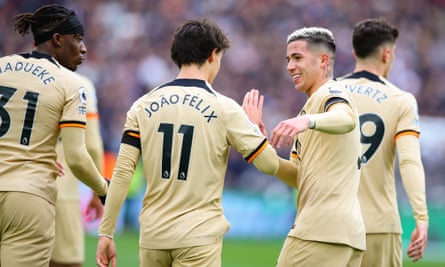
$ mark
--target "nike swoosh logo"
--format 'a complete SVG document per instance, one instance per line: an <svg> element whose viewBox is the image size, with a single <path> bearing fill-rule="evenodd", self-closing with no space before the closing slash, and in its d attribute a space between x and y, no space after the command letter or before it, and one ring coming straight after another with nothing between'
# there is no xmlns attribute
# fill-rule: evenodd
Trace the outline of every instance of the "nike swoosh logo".
<svg viewBox="0 0 445 267"><path fill-rule="evenodd" d="M342 94L343 92L344 91L333 89L330 87L329 88L329 92L332 94Z"/></svg>

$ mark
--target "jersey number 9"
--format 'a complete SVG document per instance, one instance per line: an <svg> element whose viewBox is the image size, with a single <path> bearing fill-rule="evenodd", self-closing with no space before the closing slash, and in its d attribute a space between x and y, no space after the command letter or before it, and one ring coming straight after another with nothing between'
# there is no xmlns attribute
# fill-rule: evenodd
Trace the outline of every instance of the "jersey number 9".
<svg viewBox="0 0 445 267"><path fill-rule="evenodd" d="M385 126L383 121L381 117L376 114L372 113L365 113L359 116L360 124L360 129L361 135L360 140L362 144L369 145L360 158L361 163L366 164L373 156L382 142L385 130ZM366 129L373 128L373 132L365 130Z"/></svg>

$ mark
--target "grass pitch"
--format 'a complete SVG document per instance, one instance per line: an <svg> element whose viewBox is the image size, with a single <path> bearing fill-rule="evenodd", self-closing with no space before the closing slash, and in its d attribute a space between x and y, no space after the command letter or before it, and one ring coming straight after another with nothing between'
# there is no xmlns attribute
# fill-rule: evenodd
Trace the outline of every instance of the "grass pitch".
<svg viewBox="0 0 445 267"><path fill-rule="evenodd" d="M223 246L222 267L274 267L282 245L283 240L245 240L226 238ZM118 266L133 267L138 267L138 236L136 232L124 232L116 236L116 242L118 253ZM97 243L97 236L86 235L86 258L85 267L89 267L96 266L95 261L95 254ZM445 257L443 262L431 262L426 258L416 264L409 261L404 261L403 267L441 267L445 266Z"/></svg>

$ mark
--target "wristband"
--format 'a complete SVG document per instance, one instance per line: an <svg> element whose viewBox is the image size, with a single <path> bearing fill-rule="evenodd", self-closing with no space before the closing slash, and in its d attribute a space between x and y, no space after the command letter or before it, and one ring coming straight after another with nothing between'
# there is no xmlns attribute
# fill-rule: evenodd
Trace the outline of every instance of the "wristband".
<svg viewBox="0 0 445 267"><path fill-rule="evenodd" d="M105 206L106 198L107 194L103 195L105 196L98 196L103 206L104 204ZM110 180L108 180L108 179L104 177L104 178L107 183L109 187L110 184Z"/></svg>
<svg viewBox="0 0 445 267"><path fill-rule="evenodd" d="M308 115L309 121L309 129L314 129L316 125L316 124L315 120L312 116Z"/></svg>
<svg viewBox="0 0 445 267"><path fill-rule="evenodd" d="M113 235L102 234L98 234L99 237L107 237L111 239L114 239Z"/></svg>

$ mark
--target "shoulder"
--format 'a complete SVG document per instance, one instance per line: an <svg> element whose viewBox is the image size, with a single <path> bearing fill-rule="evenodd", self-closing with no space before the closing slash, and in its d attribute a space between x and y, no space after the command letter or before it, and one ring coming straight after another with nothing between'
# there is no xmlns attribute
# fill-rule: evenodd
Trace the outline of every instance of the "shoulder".
<svg viewBox="0 0 445 267"><path fill-rule="evenodd" d="M62 66L59 71L58 73L62 83L67 84L71 84L78 88L79 87L83 85L82 80L80 79L78 74Z"/></svg>
<svg viewBox="0 0 445 267"><path fill-rule="evenodd" d="M12 61L10 60L18 58L21 56L17 54L11 54L9 55L5 55L1 57L0 58L0 62L8 61Z"/></svg>
<svg viewBox="0 0 445 267"><path fill-rule="evenodd" d="M390 91L393 96L394 97L403 103L406 102L412 103L412 102L416 103L417 101L415 95L410 92L404 90L400 88L396 85L389 81L383 78L382 78L385 83L387 87Z"/></svg>
<svg viewBox="0 0 445 267"><path fill-rule="evenodd" d="M81 74L74 72L73 73L76 78L77 78L80 83L85 89L85 90L90 97L92 97L96 98L96 89L93 82L87 77Z"/></svg>
<svg viewBox="0 0 445 267"><path fill-rule="evenodd" d="M241 105L232 98L216 92L215 96L217 104L215 108L220 116L222 117L224 121L229 122L233 119L234 119L234 116L246 116L246 115Z"/></svg>
<svg viewBox="0 0 445 267"><path fill-rule="evenodd" d="M73 72L73 73L86 87L90 87L94 89L94 85L91 79L84 75L76 72Z"/></svg>
<svg viewBox="0 0 445 267"><path fill-rule="evenodd" d="M229 105L239 106L239 104L232 98L224 95L220 93L216 92L215 95L216 100L221 103Z"/></svg>
<svg viewBox="0 0 445 267"><path fill-rule="evenodd" d="M84 85L80 79L79 79L77 74L63 67L60 68L58 79L57 77L57 82L64 92L66 98L69 99L79 98L81 104L86 105L88 97L88 93Z"/></svg>
<svg viewBox="0 0 445 267"><path fill-rule="evenodd" d="M328 98L326 99L333 98L339 98L350 99L350 96L346 88L342 83L332 80L326 83L319 88L320 89L316 91L316 95L321 98Z"/></svg>

